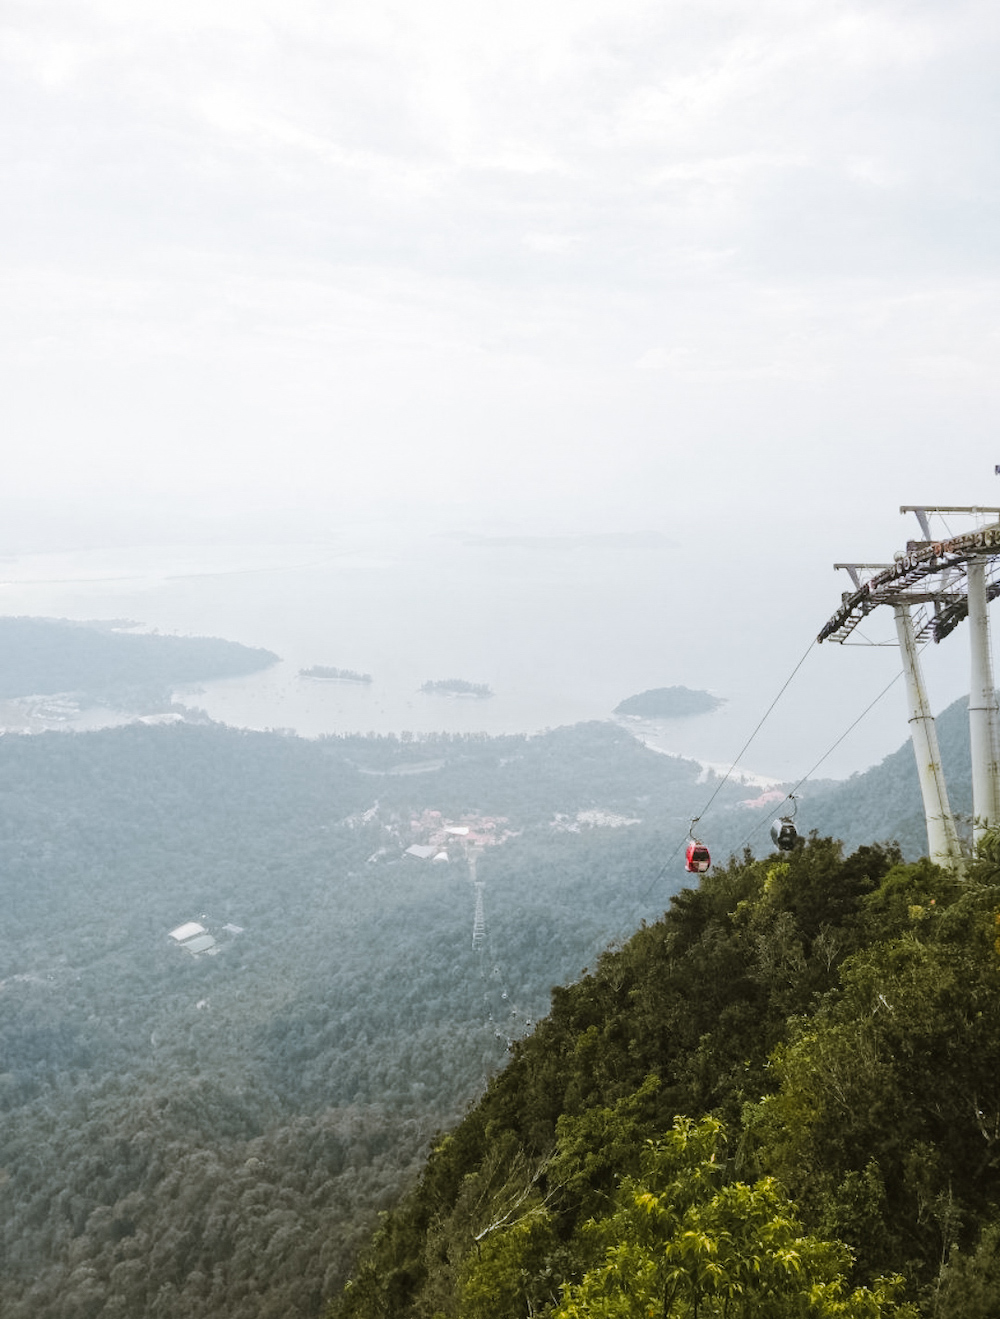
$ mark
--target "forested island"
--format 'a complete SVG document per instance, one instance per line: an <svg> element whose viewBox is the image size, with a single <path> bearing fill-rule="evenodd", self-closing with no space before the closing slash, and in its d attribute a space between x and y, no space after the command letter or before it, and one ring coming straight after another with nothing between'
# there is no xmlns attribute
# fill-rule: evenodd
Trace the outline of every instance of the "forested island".
<svg viewBox="0 0 1000 1319"><path fill-rule="evenodd" d="M651 689L627 698L616 706L613 713L622 716L630 716L653 719L658 718L678 718L708 713L718 708L724 703L722 699L702 690L693 690L683 686L672 686L661 688Z"/></svg>
<svg viewBox="0 0 1000 1319"><path fill-rule="evenodd" d="M470 696L482 699L492 697L494 693L488 684L470 682L456 677L442 680L428 681L422 684L420 690L426 693L457 696Z"/></svg>
<svg viewBox="0 0 1000 1319"><path fill-rule="evenodd" d="M30 617L0 616L0 699L71 692L101 703L131 703L138 697L168 699L172 688L184 684L252 673L276 663L279 657L266 649L249 647L224 639L139 633L120 630L133 625L127 621L87 622Z"/></svg>
<svg viewBox="0 0 1000 1319"><path fill-rule="evenodd" d="M703 1212L745 1193L761 1205L760 1179L776 1170L794 1203L768 1201L772 1221L797 1222L827 1260L845 1260L839 1240L859 1254L838 1270L849 1293L882 1269L904 1273L907 1296L969 1297L991 1256L987 1201L995 1184L994 1147L983 1136L998 1113L994 913L1000 903L987 862L960 890L886 845L847 855L821 838L794 855L768 856L767 815L741 804L747 788L725 784L707 833L719 870L663 911L685 881L679 845L710 790L695 763L654 754L613 723L593 723L527 736L298 737L182 723L0 739L0 1115L5 1193L0 1198L0 1310L7 1319L147 1314L174 1319L318 1319L330 1299L353 1314L542 1314L562 1303L560 1284L591 1288L578 1234L588 1214L617 1232L617 1180L642 1177L646 1137L668 1143L662 1167L683 1181L686 1152L715 1149L720 1180ZM898 838L911 859L925 847L912 753L907 747L867 774L804 796L797 820L847 839ZM968 810L967 721L957 705L937 722L955 808ZM168 935L192 919L215 931L240 927L214 957L190 957ZM467 848L475 847L486 929L477 947ZM565 821L618 817L630 827L565 829ZM674 1168L675 1113L694 1124ZM816 1057L829 1060L821 1094L805 1088ZM948 1300L937 1319L986 1315ZM747 845L763 849L763 861L724 862ZM370 1255L366 1244L384 1211L393 1211Z"/></svg>
<svg viewBox="0 0 1000 1319"><path fill-rule="evenodd" d="M299 676L311 679L331 681L345 681L366 684L373 682L370 674L362 673L352 670L320 665L315 665L308 668L299 669Z"/></svg>

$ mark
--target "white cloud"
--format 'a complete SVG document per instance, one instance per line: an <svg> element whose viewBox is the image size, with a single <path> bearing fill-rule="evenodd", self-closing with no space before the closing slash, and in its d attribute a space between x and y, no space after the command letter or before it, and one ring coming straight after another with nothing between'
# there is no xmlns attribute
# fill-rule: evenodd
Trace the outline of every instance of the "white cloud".
<svg viewBox="0 0 1000 1319"><path fill-rule="evenodd" d="M35 0L9 6L0 44L6 138L0 181L12 203L0 223L6 413L23 442L11 466L23 489L124 490L138 480L180 501L199 467L209 497L234 489L371 500L383 489L460 500L456 469L480 471L499 502L554 496L587 508L616 499L607 475L620 460L652 508L670 500L674 467L742 497L767 480L743 465L737 433L768 453L825 446L836 417L845 468L864 460L872 483L895 481L912 436L949 424L955 471L977 472L990 407L997 328L996 13L983 4L771 0L656 4L649 0L490 4L179 0L176 4ZM801 463L802 500L820 510L841 478L812 481Z"/></svg>

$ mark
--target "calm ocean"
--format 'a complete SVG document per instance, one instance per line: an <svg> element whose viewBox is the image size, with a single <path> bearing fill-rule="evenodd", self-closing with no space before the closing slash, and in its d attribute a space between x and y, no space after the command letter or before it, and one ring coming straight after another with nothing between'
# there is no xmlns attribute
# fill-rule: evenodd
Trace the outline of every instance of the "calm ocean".
<svg viewBox="0 0 1000 1319"><path fill-rule="evenodd" d="M278 652L283 662L251 677L212 682L177 698L237 727L293 729L304 735L355 731L535 731L581 720L608 718L618 701L646 688L679 684L713 691L727 702L713 714L659 725L653 737L659 748L728 767L836 604L835 592L806 608L802 600L784 600L777 616L751 580L734 597L676 571L676 547L660 537L500 538L388 534L383 530L320 544L170 546L28 555L0 562L0 610L5 613L89 619L127 618L163 632L220 636ZM894 651L815 647L745 757L745 769L786 781L810 770L898 670ZM842 777L881 758L908 736L899 682L817 771L821 777ZM932 698L938 708L965 690L962 642L928 656ZM422 682L454 677L490 684L495 696L482 700L422 694ZM371 673L371 685L306 681L297 671L317 663Z"/></svg>

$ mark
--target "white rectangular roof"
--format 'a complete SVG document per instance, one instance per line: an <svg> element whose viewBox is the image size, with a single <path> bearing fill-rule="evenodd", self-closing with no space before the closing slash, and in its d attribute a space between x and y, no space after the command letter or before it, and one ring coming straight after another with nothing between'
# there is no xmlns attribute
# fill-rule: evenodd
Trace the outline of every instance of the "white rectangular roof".
<svg viewBox="0 0 1000 1319"><path fill-rule="evenodd" d="M205 929L201 924L192 921L181 925L170 932L168 936L180 942L198 935L205 933Z"/></svg>
<svg viewBox="0 0 1000 1319"><path fill-rule="evenodd" d="M202 934L183 943L183 947L188 951L193 954L209 951L216 947L216 941L213 936L207 933Z"/></svg>

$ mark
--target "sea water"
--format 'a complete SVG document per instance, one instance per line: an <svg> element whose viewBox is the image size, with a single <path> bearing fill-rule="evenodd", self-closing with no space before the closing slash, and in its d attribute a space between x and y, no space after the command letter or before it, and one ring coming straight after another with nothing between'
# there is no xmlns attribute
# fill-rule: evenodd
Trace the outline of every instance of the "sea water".
<svg viewBox="0 0 1000 1319"><path fill-rule="evenodd" d="M812 770L827 778L864 768L898 746L908 734L902 684L897 682L850 733L850 725L898 672L897 652L809 646L837 599L810 600L793 591L777 613L750 577L735 591L705 568L695 581L673 541L657 536L499 537L388 531L383 528L303 543L169 546L34 554L0 562L0 609L5 613L88 619L120 619L166 633L218 636L275 651L281 662L254 675L205 683L176 693L176 700L228 725L291 730L307 736L343 732L533 732L583 720L608 719L623 698L653 687L680 685L713 691L724 703L712 714L651 724L623 721L659 749L727 768L752 737L741 766L751 773L789 783ZM961 693L964 670L956 645L933 657L938 707ZM450 678L488 684L494 694L488 699L427 694L422 684ZM298 670L319 664L369 673L371 684L304 679ZM801 667L766 719L768 708L801 659ZM89 710L72 727L100 722Z"/></svg>

